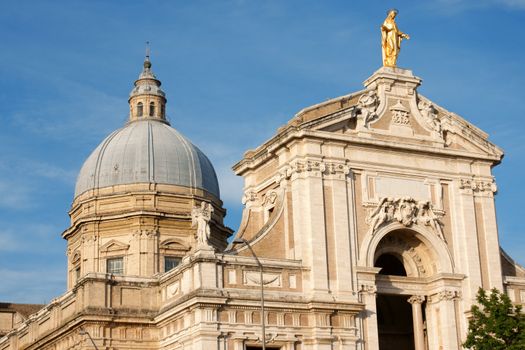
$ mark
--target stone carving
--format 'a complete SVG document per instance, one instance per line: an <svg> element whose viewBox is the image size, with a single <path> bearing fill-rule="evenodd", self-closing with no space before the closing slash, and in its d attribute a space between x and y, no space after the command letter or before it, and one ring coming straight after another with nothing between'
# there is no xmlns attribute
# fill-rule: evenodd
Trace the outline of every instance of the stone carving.
<svg viewBox="0 0 525 350"><path fill-rule="evenodd" d="M420 224L431 227L438 237L444 240L442 225L439 218L433 210L432 205L429 201L418 201L410 197L399 198L395 199L391 197L386 197L381 199L376 209L371 212L366 221L370 228L369 232L373 234L381 226L394 220L408 227L414 224Z"/></svg>
<svg viewBox="0 0 525 350"><path fill-rule="evenodd" d="M426 226L430 226L438 236L440 239L445 240L439 218L434 212L429 201L422 201L418 203L418 222L419 222Z"/></svg>
<svg viewBox="0 0 525 350"><path fill-rule="evenodd" d="M180 290L180 280L179 280L167 286L166 290L167 292L167 296L168 298L173 296L177 294L179 294Z"/></svg>
<svg viewBox="0 0 525 350"><path fill-rule="evenodd" d="M450 290L446 290L439 292L437 295L437 299L440 300L452 300L458 297L457 292Z"/></svg>
<svg viewBox="0 0 525 350"><path fill-rule="evenodd" d="M394 124L401 125L408 125L410 124L409 115L409 110L404 106L403 105L399 99L396 104L391 107L390 108L390 109L392 113L392 121Z"/></svg>
<svg viewBox="0 0 525 350"><path fill-rule="evenodd" d="M257 198L257 193L253 191L249 191L245 192L242 198L242 204L245 205L246 203L255 201Z"/></svg>
<svg viewBox="0 0 525 350"><path fill-rule="evenodd" d="M374 90L370 90L359 97L357 108L353 112L352 117L358 117L362 119L366 128L369 128L369 124L373 121L379 117L376 112L379 105L379 98Z"/></svg>
<svg viewBox="0 0 525 350"><path fill-rule="evenodd" d="M197 231L196 233L198 246L209 246L210 231L210 227L209 223L211 219L212 214L214 210L211 204L203 201L200 207L194 207L192 211L192 228L197 227Z"/></svg>
<svg viewBox="0 0 525 350"><path fill-rule="evenodd" d="M462 179L460 179L460 189L465 190L472 190L472 191L481 193L485 192L489 193L493 193L497 192L497 186L495 182L496 181L489 181L477 180L466 178Z"/></svg>
<svg viewBox="0 0 525 350"><path fill-rule="evenodd" d="M263 273L263 285L271 287L282 287L281 274L275 273ZM261 282L260 272L250 271L244 271L244 285L255 285L259 286Z"/></svg>
<svg viewBox="0 0 525 350"><path fill-rule="evenodd" d="M347 165L334 163L323 163L322 172L325 174L334 174L341 173L346 175L350 173L350 169Z"/></svg>
<svg viewBox="0 0 525 350"><path fill-rule="evenodd" d="M317 160L300 159L295 161L289 165L280 169L274 178L276 183L282 185L281 182L285 180L289 180L293 176L297 176L298 174L302 174L302 176L309 175L317 176L330 175L347 176L351 171L349 166L345 164L337 163L324 162Z"/></svg>
<svg viewBox="0 0 525 350"><path fill-rule="evenodd" d="M266 194L263 205L271 205L275 204L276 200L278 196L277 192L275 190L271 190Z"/></svg>
<svg viewBox="0 0 525 350"><path fill-rule="evenodd" d="M294 171L293 171L292 167L288 166L284 166L286 167L281 168L275 177L275 182L279 184L281 183L281 181L290 179Z"/></svg>
<svg viewBox="0 0 525 350"><path fill-rule="evenodd" d="M366 220L370 227L370 232L375 232L377 228L378 228L384 223L389 222L393 220L396 207L392 198L383 198L380 202L376 210L372 212Z"/></svg>
<svg viewBox="0 0 525 350"><path fill-rule="evenodd" d="M132 235L133 238L138 238L142 237L151 238L157 237L159 234L160 233L158 229L138 229L133 232Z"/></svg>
<svg viewBox="0 0 525 350"><path fill-rule="evenodd" d="M461 299L461 292L456 290L448 290L448 289L439 292L431 296L428 301L431 303L438 303L442 301L449 301L454 300Z"/></svg>
<svg viewBox="0 0 525 350"><path fill-rule="evenodd" d="M422 116L423 116L426 122L432 129L440 134L442 133L442 128L440 119L438 117L438 112L434 105L428 101L420 100L418 104L418 107Z"/></svg>
<svg viewBox="0 0 525 350"><path fill-rule="evenodd" d="M425 296L421 295L413 295L415 296L411 296L407 301L411 304L422 304L425 300Z"/></svg>
<svg viewBox="0 0 525 350"><path fill-rule="evenodd" d="M313 173L317 172L319 174L317 175L326 174L324 175L342 174L346 175L350 173L350 167L345 164L335 163L331 163L314 160L297 160L289 166L280 171L276 178L277 180L286 179L290 178L293 174L306 173Z"/></svg>

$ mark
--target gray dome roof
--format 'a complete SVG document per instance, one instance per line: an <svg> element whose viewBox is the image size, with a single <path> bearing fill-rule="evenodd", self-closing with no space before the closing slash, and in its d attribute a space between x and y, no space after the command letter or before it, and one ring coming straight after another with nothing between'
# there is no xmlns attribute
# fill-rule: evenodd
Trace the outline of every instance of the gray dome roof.
<svg viewBox="0 0 525 350"><path fill-rule="evenodd" d="M165 122L151 119L147 119L132 122L111 134L95 149L82 166L76 182L75 197L88 190L117 185L137 183L153 183L177 185L203 189L219 198L219 187L215 171L209 159L195 146L177 131Z"/></svg>

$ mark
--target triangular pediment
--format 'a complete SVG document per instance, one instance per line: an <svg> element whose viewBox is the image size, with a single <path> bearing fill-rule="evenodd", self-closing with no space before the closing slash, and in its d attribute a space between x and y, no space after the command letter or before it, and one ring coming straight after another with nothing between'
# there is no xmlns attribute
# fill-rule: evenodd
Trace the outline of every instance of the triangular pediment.
<svg viewBox="0 0 525 350"><path fill-rule="evenodd" d="M456 114L443 108L417 92L421 80L413 75L411 71L395 68L383 67L365 82L366 89L349 95L342 96L302 110L290 121L289 125L302 129L321 132L348 135L395 144L410 144L423 145L452 151L473 153L500 159L503 154L502 150L488 141L488 135Z"/></svg>
<svg viewBox="0 0 525 350"><path fill-rule="evenodd" d="M284 126L278 129L277 134L255 150L247 151L243 160L234 166L234 170L239 174L255 164L264 161L269 155L269 149L273 149L293 138L310 136L320 139L366 144L393 149L400 149L460 157L485 159L496 164L500 162L503 156L503 151L488 140L487 134L455 113L449 111L418 93L417 89L422 80L413 75L411 71L398 68L382 67L364 82L365 89L354 93L328 100L301 110Z"/></svg>
<svg viewBox="0 0 525 350"><path fill-rule="evenodd" d="M99 249L103 252L109 252L127 250L129 249L129 245L123 243L116 240L111 240L105 244Z"/></svg>

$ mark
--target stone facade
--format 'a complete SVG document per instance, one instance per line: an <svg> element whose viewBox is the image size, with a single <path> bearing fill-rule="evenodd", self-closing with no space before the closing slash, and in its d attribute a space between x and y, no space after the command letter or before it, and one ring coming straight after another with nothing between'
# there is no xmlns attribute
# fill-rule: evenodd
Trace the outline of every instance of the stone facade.
<svg viewBox="0 0 525 350"><path fill-rule="evenodd" d="M100 349L219 349L240 350L261 345L261 318L265 318L267 347L291 350L336 349L458 349L466 334L469 311L478 287L504 289L515 303L525 303L525 271L499 248L494 201L496 187L491 169L501 161L503 152L487 140L488 135L455 114L441 108L417 92L421 81L408 70L382 67L365 81L365 90L317 104L301 111L259 148L247 152L233 170L245 179L244 213L235 244L225 245L232 231L223 226L224 211L221 200L205 190L169 184L139 183L96 189L77 195L71 208L71 227L62 234L68 242L68 292L18 324L0 340L0 349L92 349L94 344ZM261 315L259 266L250 252L251 247L263 266L265 313ZM108 258L123 257L123 272L108 273ZM181 257L180 264L166 272L165 257ZM208 209L210 217L198 217L198 208Z"/></svg>

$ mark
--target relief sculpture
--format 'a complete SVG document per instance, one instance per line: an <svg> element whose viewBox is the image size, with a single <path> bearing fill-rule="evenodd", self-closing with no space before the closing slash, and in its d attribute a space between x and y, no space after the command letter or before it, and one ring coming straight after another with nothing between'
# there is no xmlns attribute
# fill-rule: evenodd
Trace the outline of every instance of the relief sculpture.
<svg viewBox="0 0 525 350"><path fill-rule="evenodd" d="M410 197L394 198L390 197L386 197L381 199L376 209L371 212L366 221L369 226L369 232L374 234L378 228L385 224L396 221L407 227L417 224L425 226L429 226L432 230L440 239L445 240L442 228L442 224L437 214L433 211L432 204L428 201L418 201Z"/></svg>
<svg viewBox="0 0 525 350"><path fill-rule="evenodd" d="M432 103L424 100L420 100L418 104L418 108L421 114L424 118L426 123L435 131L441 134L442 130L441 122L438 116L438 112Z"/></svg>
<svg viewBox="0 0 525 350"><path fill-rule="evenodd" d="M376 112L379 105L379 99L375 91L371 90L362 95L359 99L357 108L354 112L353 117L358 117L362 119L366 128L368 128L370 123L375 120L378 116Z"/></svg>

